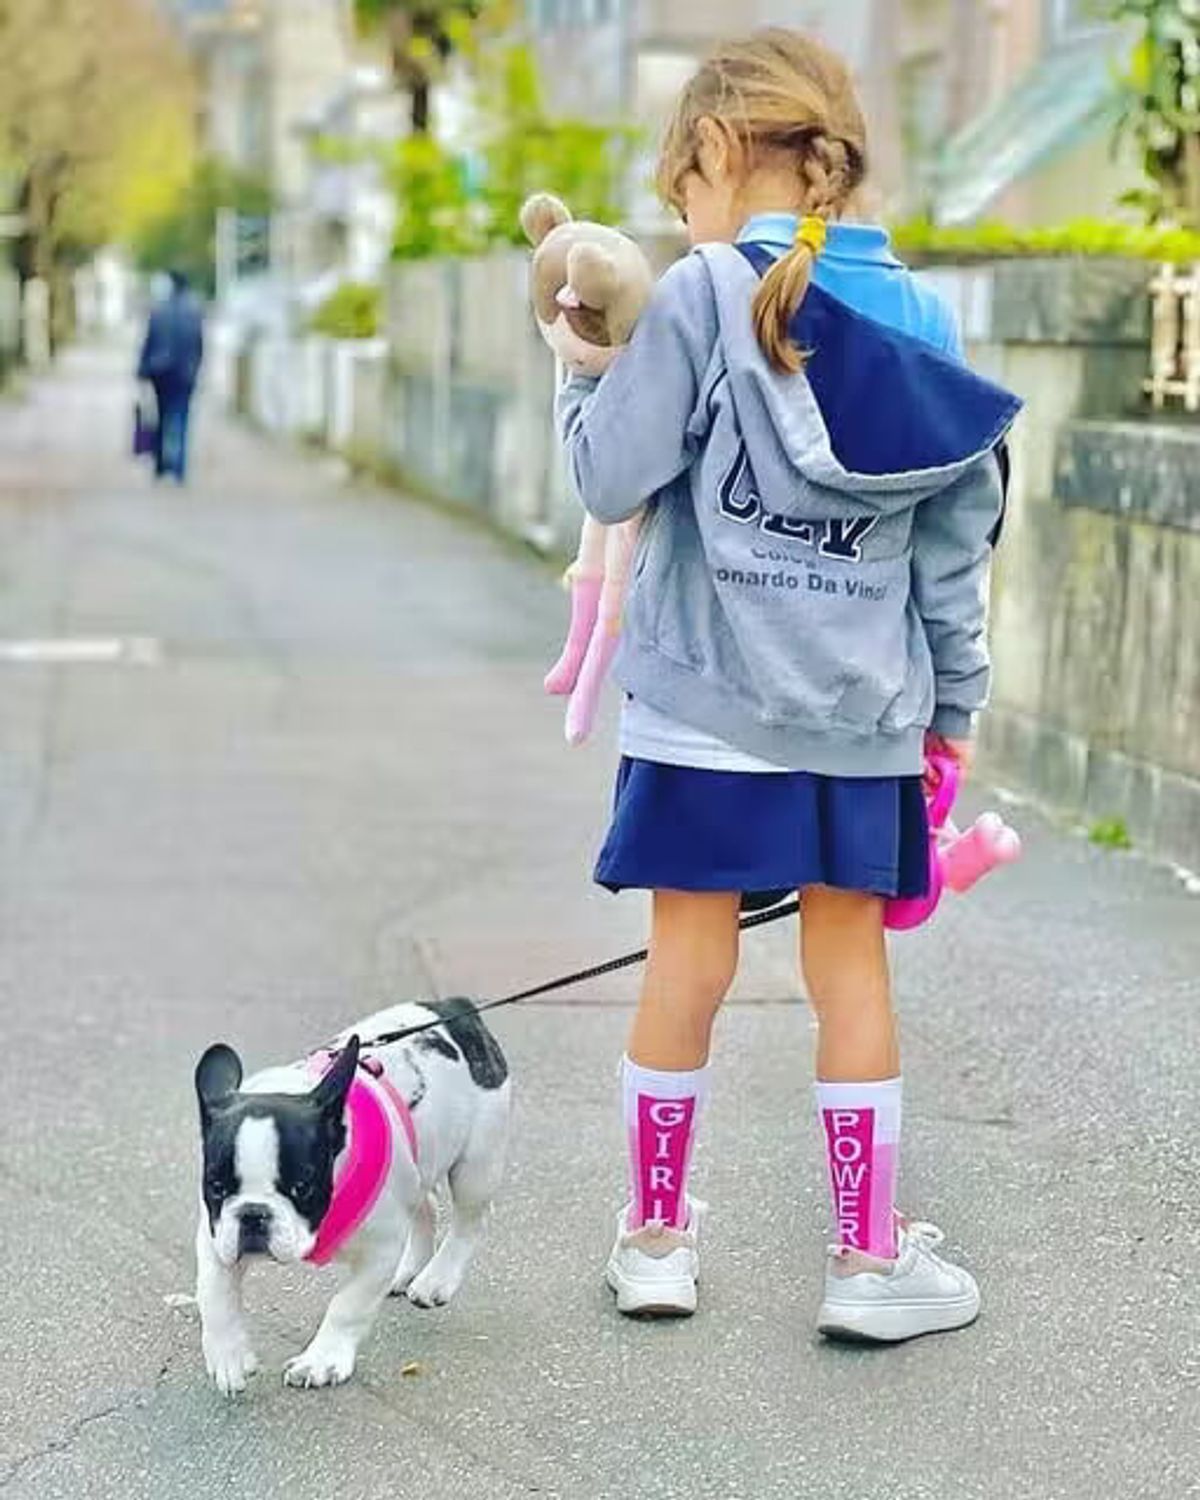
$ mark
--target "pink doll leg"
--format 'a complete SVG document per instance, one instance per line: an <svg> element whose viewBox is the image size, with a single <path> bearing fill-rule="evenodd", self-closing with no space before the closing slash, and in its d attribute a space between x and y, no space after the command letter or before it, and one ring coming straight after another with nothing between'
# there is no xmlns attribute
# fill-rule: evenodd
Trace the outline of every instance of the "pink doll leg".
<svg viewBox="0 0 1200 1500"><path fill-rule="evenodd" d="M568 573L571 595L571 616L567 638L560 658L545 679L545 690L550 694L564 696L570 694L575 687L584 658L596 624L604 578L606 528L589 516L585 518L578 554Z"/></svg>
<svg viewBox="0 0 1200 1500"><path fill-rule="evenodd" d="M609 528L606 547L604 583L600 598L598 616L568 709L566 721L566 737L569 744L578 745L586 739L593 728L604 681L617 648L627 580L640 526L640 516Z"/></svg>

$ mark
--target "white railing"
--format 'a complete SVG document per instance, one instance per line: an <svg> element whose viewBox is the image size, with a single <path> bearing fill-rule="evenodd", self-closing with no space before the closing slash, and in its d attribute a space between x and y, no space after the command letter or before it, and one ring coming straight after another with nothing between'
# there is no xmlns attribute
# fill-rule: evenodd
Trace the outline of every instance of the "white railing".
<svg viewBox="0 0 1200 1500"><path fill-rule="evenodd" d="M1164 264L1150 286L1153 312L1150 375L1143 386L1150 395L1155 409L1162 409L1169 400L1181 401L1188 412L1200 412L1200 262L1188 268Z"/></svg>

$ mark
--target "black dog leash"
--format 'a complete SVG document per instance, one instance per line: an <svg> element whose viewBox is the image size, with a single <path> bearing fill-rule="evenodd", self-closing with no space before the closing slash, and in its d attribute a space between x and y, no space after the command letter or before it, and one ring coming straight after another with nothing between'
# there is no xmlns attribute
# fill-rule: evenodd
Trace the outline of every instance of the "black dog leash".
<svg viewBox="0 0 1200 1500"><path fill-rule="evenodd" d="M475 1006L474 1013L480 1014L510 1006L617 972L644 962L650 950L646 947L598 965L547 982L506 997ZM781 905L743 916L739 919L739 930L744 932L798 914L801 902L794 898ZM363 1046L368 1049L396 1042L446 1024L444 1017L429 1022L363 1040Z"/></svg>

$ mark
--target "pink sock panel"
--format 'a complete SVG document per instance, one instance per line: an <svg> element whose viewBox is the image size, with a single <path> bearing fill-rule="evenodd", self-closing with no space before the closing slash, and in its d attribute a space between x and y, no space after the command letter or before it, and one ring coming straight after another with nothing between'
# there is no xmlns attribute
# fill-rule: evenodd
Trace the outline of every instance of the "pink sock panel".
<svg viewBox="0 0 1200 1500"><path fill-rule="evenodd" d="M633 1230L652 1220L681 1230L688 1220L687 1178L698 1119L707 1090L708 1068L689 1071L662 1071L643 1068L625 1057L622 1070L624 1113L630 1154L631 1204L628 1223Z"/></svg>
<svg viewBox="0 0 1200 1500"><path fill-rule="evenodd" d="M895 1206L901 1119L902 1081L899 1077L874 1083L817 1082L817 1103L825 1134L834 1219L838 1244L890 1260L896 1256Z"/></svg>

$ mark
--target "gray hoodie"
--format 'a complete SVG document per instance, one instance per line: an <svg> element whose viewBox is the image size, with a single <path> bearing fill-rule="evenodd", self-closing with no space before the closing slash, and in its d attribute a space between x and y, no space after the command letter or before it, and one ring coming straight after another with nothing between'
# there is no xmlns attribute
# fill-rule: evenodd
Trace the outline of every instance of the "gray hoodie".
<svg viewBox="0 0 1200 1500"><path fill-rule="evenodd" d="M559 418L570 471L585 509L608 525L649 504L629 592L614 675L625 690L648 705L781 767L852 777L919 773L926 727L961 738L987 693L986 592L991 551L1004 503L998 448L1019 408L1017 400L911 336L864 317L813 284L792 330L810 358L799 376L780 375L766 361L753 330L751 308L758 275L771 260L758 246L704 246L674 265L660 281L628 347L599 382L574 378L560 395Z"/></svg>

